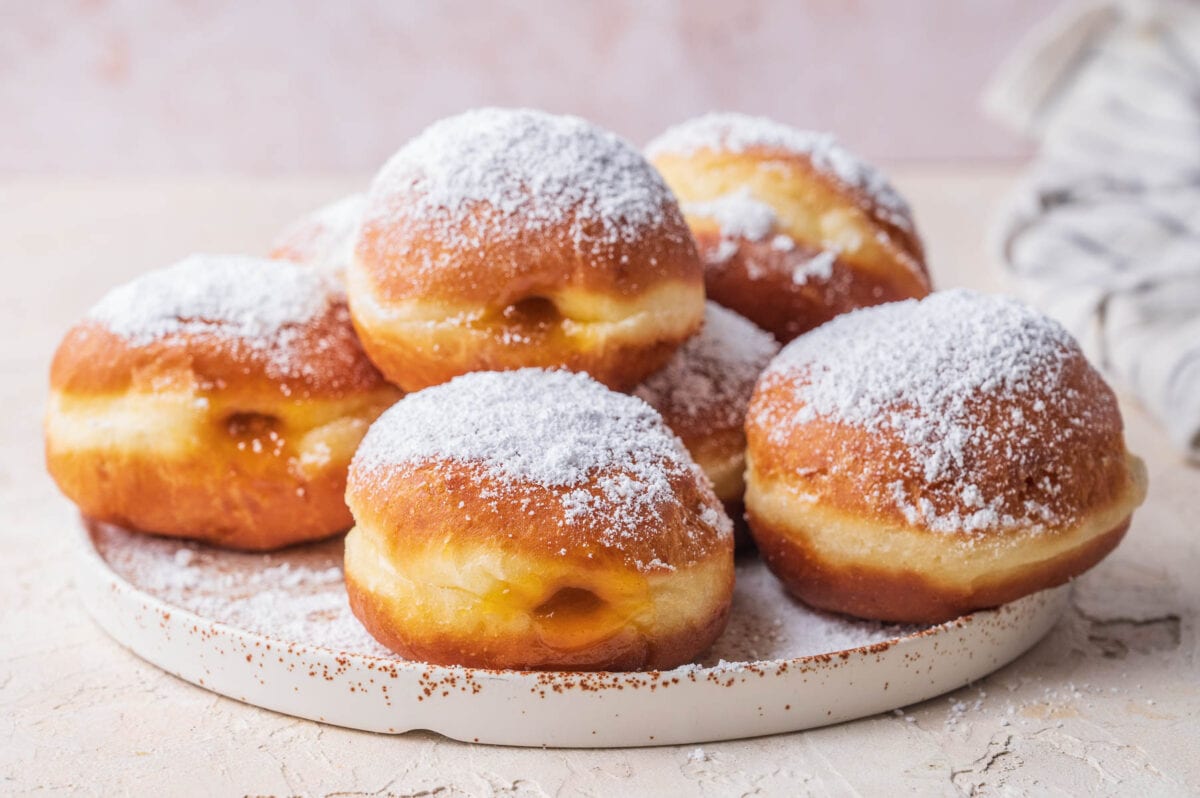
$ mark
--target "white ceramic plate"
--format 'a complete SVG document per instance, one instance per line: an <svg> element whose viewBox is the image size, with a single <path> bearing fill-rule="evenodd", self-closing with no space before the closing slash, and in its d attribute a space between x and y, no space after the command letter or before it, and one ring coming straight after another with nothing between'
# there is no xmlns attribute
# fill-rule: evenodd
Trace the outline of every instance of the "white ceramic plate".
<svg viewBox="0 0 1200 798"><path fill-rule="evenodd" d="M893 627L818 614L789 598L755 557L739 563L737 591L728 631L703 661L671 671L632 673L540 673L443 667L402 660L382 649L356 624L346 605L340 567L341 544L338 540L266 555L233 554L194 544L135 535L113 527L98 526L82 533L78 588L87 610L112 637L158 667L207 689L278 712L362 730L393 733L425 728L459 740L520 746L597 747L696 743L793 731L839 722L898 708L956 689L1008 663L1038 641L1060 617L1068 598L1068 586L1042 592L1002 607L931 628Z"/></svg>

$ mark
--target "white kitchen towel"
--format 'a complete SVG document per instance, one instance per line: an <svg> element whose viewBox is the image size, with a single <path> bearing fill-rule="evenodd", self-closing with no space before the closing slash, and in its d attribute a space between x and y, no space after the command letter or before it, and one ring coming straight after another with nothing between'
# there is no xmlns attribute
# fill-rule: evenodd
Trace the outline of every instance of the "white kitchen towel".
<svg viewBox="0 0 1200 798"><path fill-rule="evenodd" d="M1108 2L1069 7L1033 33L1002 69L985 97L985 107L1002 121L1040 140L1040 151L1015 203L1004 219L1001 234L1003 260L1020 293L1066 325L1078 338L1091 359L1121 387L1137 396L1166 428L1172 441L1190 458L1200 463L1200 5L1192 2Z"/></svg>

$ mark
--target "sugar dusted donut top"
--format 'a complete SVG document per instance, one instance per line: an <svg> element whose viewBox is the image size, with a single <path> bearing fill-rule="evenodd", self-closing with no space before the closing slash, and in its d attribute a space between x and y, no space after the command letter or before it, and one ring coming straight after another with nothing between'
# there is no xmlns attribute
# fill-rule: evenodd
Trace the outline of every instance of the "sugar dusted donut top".
<svg viewBox="0 0 1200 798"><path fill-rule="evenodd" d="M608 390L585 374L524 369L504 372L476 372L407 396L383 414L367 433L351 467L351 492L358 484L380 487L390 478L429 464L458 466L474 473L485 486L483 499L511 508L551 496L558 528L586 527L600 546L636 554L657 550L683 516L693 519L683 533L694 538L700 525L706 535L719 538L731 536L731 526L681 442L665 427L659 414L640 399ZM683 507L682 486L688 486L699 505ZM639 562L645 568L663 567L646 557ZM547 521L540 512L534 524Z"/></svg>
<svg viewBox="0 0 1200 798"><path fill-rule="evenodd" d="M701 151L742 153L752 150L777 150L807 158L815 168L870 197L890 222L907 231L913 230L911 211L906 201L892 186L884 174L843 147L832 134L798 129L767 118L728 112L715 112L687 121L669 129L648 144L645 150L648 157L655 159L667 155L689 157Z"/></svg>
<svg viewBox="0 0 1200 798"><path fill-rule="evenodd" d="M253 347L264 347L322 314L340 293L325 276L286 267L276 262L236 255L193 255L168 268L148 273L109 292L86 316L138 347L169 336L203 333L238 339Z"/></svg>
<svg viewBox="0 0 1200 798"><path fill-rule="evenodd" d="M553 115L538 111L481 108L436 122L401 149L383 169L372 188L372 197L397 191L410 192L414 200L405 213L444 216L448 232L467 221L479 203L486 203L504 219L498 232L506 225L534 230L556 225L573 216L572 234L580 241L636 240L647 229L660 226L673 198L661 179L638 152L626 142L578 117Z"/></svg>
<svg viewBox="0 0 1200 798"><path fill-rule="evenodd" d="M362 353L351 328L344 293L330 276L279 261L236 255L192 255L174 265L145 274L108 292L67 336L52 367L52 382L60 388L70 384L85 390L118 389L153 364L155 372L180 374L190 371L204 381L236 383L262 376L279 383L286 394L292 387L334 395L353 388L381 384L381 378Z"/></svg>
<svg viewBox="0 0 1200 798"><path fill-rule="evenodd" d="M377 280L398 295L442 293L458 298L479 283L479 298L492 297L498 289L490 283L497 272L506 272L496 282L502 293L506 283L568 279L604 286L613 281L612 271L624 282L635 284L661 275L699 278L694 247L673 195L655 169L629 143L577 117L552 115L540 111L482 108L436 122L399 150L383 168L371 186L355 257L378 273ZM552 264L545 275L538 272L541 261Z"/></svg>
<svg viewBox="0 0 1200 798"><path fill-rule="evenodd" d="M1114 395L1090 366L1069 334L1056 322L1014 300L960 289L848 313L792 341L766 370L754 400L748 427L756 459L755 437L761 441L765 470L793 471L812 487L849 502L851 483L862 496L861 506L899 515L909 524L941 532L979 532L1012 529L1041 530L1072 522L1092 506L1125 487L1125 457L1121 422Z"/></svg>
<svg viewBox="0 0 1200 798"><path fill-rule="evenodd" d="M366 204L366 194L353 194L321 207L298 220L283 231L274 242L270 255L274 259L291 260L338 277L342 277L353 253L354 238Z"/></svg>
<svg viewBox="0 0 1200 798"><path fill-rule="evenodd" d="M660 411L676 431L686 439L729 430L741 431L749 401L758 377L780 348L773 337L743 317L710 301L706 305L704 326L700 332L683 345L666 367L642 383L634 394Z"/></svg>

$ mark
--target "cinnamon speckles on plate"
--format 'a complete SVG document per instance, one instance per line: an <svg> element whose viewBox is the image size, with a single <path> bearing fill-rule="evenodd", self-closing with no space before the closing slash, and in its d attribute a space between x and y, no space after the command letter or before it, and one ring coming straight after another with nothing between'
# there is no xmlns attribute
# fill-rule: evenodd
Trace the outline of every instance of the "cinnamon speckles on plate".
<svg viewBox="0 0 1200 798"><path fill-rule="evenodd" d="M382 650L352 619L340 581L340 542L332 541L259 556L227 552L178 541L138 537L111 526L96 525L81 537L82 554L78 585L86 606L111 635L151 662L206 689L281 712L349 727L388 733L427 728L457 739L510 745L594 747L690 743L798 730L906 706L977 679L1020 654L1048 630L1066 605L1067 587L1035 595L1018 603L930 628L899 627L843 619L812 611L789 599L757 559L739 562L737 590L728 633L698 661L673 670L626 673L521 672L434 666L406 661Z"/></svg>

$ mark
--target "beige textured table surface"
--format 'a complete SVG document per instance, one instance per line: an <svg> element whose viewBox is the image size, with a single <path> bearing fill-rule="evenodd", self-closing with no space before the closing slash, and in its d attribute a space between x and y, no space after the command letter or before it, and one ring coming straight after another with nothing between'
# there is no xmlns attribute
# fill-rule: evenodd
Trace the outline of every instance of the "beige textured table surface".
<svg viewBox="0 0 1200 798"><path fill-rule="evenodd" d="M246 706L184 683L141 661L104 636L85 615L71 588L70 551L75 514L44 474L39 448L48 359L61 334L109 285L193 251L261 251L277 228L305 209L357 187L354 180L261 181L216 179L149 183L0 183L1 355L4 376L0 422L0 627L0 795L36 792L99 794L437 795L719 795L962 794L1031 791L1040 794L1194 794L1200 792L1200 577L1200 469L1185 468L1137 408L1125 407L1130 447L1148 460L1151 493L1120 550L1077 583L1071 611L1030 654L978 684L893 714L798 734L699 746L603 751L525 750L462 744L422 732L393 737L342 730ZM939 284L996 288L996 270L985 253L986 229L1013 181L1006 171L925 168L896 175L914 202Z"/></svg>

